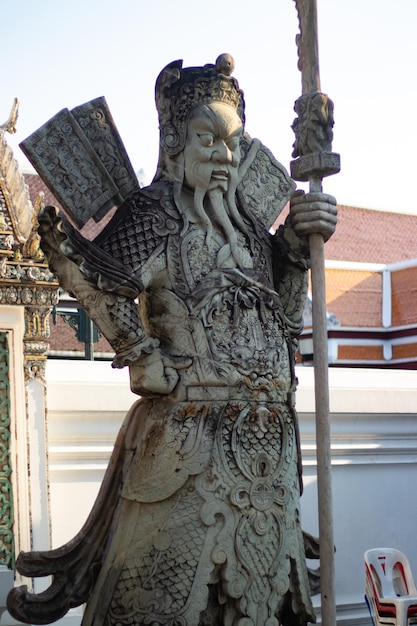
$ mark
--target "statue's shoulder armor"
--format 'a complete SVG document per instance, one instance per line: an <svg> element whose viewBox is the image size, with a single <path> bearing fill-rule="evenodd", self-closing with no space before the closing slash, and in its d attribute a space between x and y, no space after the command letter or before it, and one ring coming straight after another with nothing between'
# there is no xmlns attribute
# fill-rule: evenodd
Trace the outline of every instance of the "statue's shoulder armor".
<svg viewBox="0 0 417 626"><path fill-rule="evenodd" d="M168 234L179 231L181 219L172 199L172 186L166 183L149 186L139 190L126 200L117 211L112 219L95 240L94 243L110 255L134 267L142 265L165 240Z"/></svg>

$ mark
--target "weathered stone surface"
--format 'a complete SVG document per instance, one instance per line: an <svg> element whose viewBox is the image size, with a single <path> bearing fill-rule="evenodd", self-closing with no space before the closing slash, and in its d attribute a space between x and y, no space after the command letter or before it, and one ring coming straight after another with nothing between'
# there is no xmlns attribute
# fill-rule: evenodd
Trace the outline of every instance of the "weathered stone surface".
<svg viewBox="0 0 417 626"><path fill-rule="evenodd" d="M156 95L161 134L161 153L153 185L132 194L93 243L86 240L49 206L39 218L42 247L62 286L77 297L115 350L115 367L129 366L132 390L142 397L127 415L97 502L86 524L74 540L54 552L20 555L17 569L29 576L53 575L53 583L45 594L34 596L21 587L9 596L9 611L20 620L45 624L60 617L72 606L88 602L83 625L142 624L186 626L232 624L263 626L302 624L314 619L305 557L317 557L317 542L302 533L299 515L301 480L297 419L294 408L294 356L306 295L309 260L308 235L317 231L328 239L336 224L335 199L321 194L296 195L287 222L273 236L268 230L293 194L295 185L267 149L244 133L244 99L236 80L229 75L234 61L223 54L214 65L183 69L181 61L169 64L157 78Z"/></svg>

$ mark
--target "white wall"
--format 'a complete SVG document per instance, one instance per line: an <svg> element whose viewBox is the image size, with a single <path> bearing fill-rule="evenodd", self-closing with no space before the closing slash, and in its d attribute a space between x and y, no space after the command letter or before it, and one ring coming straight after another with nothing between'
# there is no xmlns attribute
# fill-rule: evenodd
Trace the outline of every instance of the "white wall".
<svg viewBox="0 0 417 626"><path fill-rule="evenodd" d="M110 362L69 361L57 361L50 360L47 364L47 388L51 509L53 547L57 547L72 538L81 527L90 511L100 485L118 431L128 409L138 397L130 392L128 370L112 369Z"/></svg>
<svg viewBox="0 0 417 626"><path fill-rule="evenodd" d="M417 502L414 493L417 480L417 375L411 371L341 369L329 369L332 446L333 511L336 552L335 560L336 576L335 580L338 623L345 626L371 624L364 602L364 576L363 553L368 548L382 546L398 548L407 554L413 571L417 579ZM136 398L129 390L128 371L113 370L108 362L49 361L47 367L48 423L50 442L50 460L52 540L55 547L67 541L79 530L90 510L101 481L114 439L126 412ZM316 477L313 372L312 368L300 367L297 371L299 382L297 405L300 416L305 488L302 503L303 528L317 535L317 481ZM314 602L319 605L319 596Z"/></svg>

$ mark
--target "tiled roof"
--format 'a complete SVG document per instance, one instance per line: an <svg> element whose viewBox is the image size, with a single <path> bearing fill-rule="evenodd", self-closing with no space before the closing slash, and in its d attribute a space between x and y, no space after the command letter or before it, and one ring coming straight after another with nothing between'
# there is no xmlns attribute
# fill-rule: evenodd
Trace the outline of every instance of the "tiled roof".
<svg viewBox="0 0 417 626"><path fill-rule="evenodd" d="M33 203L41 192L45 195L44 201L46 205L52 205L60 207L59 203L42 180L37 174L24 173L24 178L29 190L30 196Z"/></svg>
<svg viewBox="0 0 417 626"><path fill-rule="evenodd" d="M76 352L84 353L85 348L83 343L79 342L76 336L76 332L59 314L50 322L50 333L49 342L51 350L55 351ZM104 337L101 337L98 342L94 346L95 353L108 353L113 354L113 350Z"/></svg>
<svg viewBox="0 0 417 626"><path fill-rule="evenodd" d="M338 223L335 234L325 245L325 255L327 260L335 260L374 263L392 263L408 259L417 258L417 215L408 215L344 206L338 206Z"/></svg>

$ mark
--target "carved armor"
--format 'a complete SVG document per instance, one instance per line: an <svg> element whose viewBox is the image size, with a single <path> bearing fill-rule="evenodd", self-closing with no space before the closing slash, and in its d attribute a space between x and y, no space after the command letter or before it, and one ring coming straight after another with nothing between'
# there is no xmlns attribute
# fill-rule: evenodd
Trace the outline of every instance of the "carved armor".
<svg viewBox="0 0 417 626"><path fill-rule="evenodd" d="M238 268L219 232L208 247L200 227L190 224L184 234L183 224L170 195L170 184L160 183L137 194L94 243L118 261L143 289L138 295L138 306L145 339L158 338L161 351L175 362L179 379L172 392L161 399L138 404L130 419L142 422L123 483L122 496L114 537L91 598L83 626L113 624L195 625L201 623L278 624L277 617L288 603L301 622L312 619L302 534L299 522L299 459L297 424L291 401L295 385L293 370L293 334L300 326L303 300L294 306L293 292L305 291L307 259L292 248L292 260L286 253L286 226L273 238L255 218L242 209L248 232L238 234L243 266ZM204 622L204 615L214 611L220 621ZM93 275L95 268L85 264L83 269ZM290 276L291 291L283 289ZM281 249L281 257L273 256L274 249ZM100 279L104 285L107 277L102 273ZM282 285L276 292L274 281Z"/></svg>

